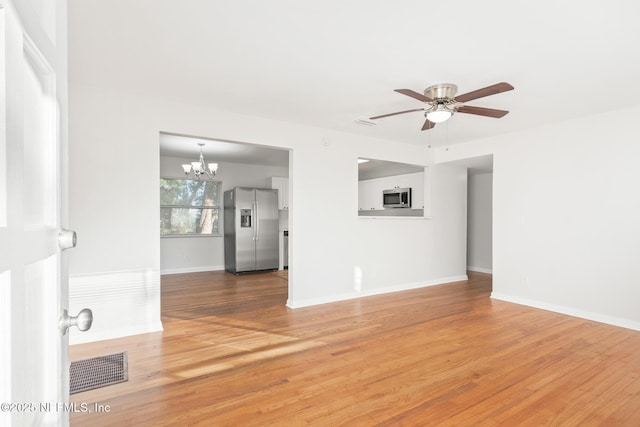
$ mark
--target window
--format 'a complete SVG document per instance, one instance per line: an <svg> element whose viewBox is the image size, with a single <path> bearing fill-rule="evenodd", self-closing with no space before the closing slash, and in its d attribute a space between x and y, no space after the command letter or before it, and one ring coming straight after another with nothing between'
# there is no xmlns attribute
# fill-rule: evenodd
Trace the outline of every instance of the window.
<svg viewBox="0 0 640 427"><path fill-rule="evenodd" d="M219 221L222 182L216 181L201 181L182 179L161 178L160 183L161 236L194 235L220 236Z"/></svg>

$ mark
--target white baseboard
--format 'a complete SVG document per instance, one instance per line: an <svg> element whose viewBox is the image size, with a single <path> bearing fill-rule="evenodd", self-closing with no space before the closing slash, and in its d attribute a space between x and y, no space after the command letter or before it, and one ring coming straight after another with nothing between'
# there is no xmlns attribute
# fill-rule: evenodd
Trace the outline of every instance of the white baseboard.
<svg viewBox="0 0 640 427"><path fill-rule="evenodd" d="M95 332L90 335L86 333L80 333L73 336L70 335L70 340L69 344L73 345L99 341L120 338L135 335L163 331L162 323L158 322L153 325L149 324L139 328L133 327L111 328Z"/></svg>
<svg viewBox="0 0 640 427"><path fill-rule="evenodd" d="M162 327L160 312L160 275L158 270L148 269L120 271L92 274L75 275L69 277L69 312L74 315L84 308L90 308L93 313L93 324L89 331L81 332L74 328L70 329L69 342L73 344L90 342L152 332L161 331Z"/></svg>
<svg viewBox="0 0 640 427"><path fill-rule="evenodd" d="M181 274L188 273L201 272L216 271L220 271L225 269L224 265L222 266L217 266L195 267L189 267L174 269L161 269L161 275Z"/></svg>
<svg viewBox="0 0 640 427"><path fill-rule="evenodd" d="M492 269L482 268L484 267L479 267L467 266L467 270L470 271L478 272L483 273L492 274Z"/></svg>
<svg viewBox="0 0 640 427"><path fill-rule="evenodd" d="M554 312L597 322L639 331L640 331L640 322L633 321L626 319L578 309L571 307L553 304L529 299L500 293L492 292L491 298L499 300L518 304Z"/></svg>
<svg viewBox="0 0 640 427"><path fill-rule="evenodd" d="M465 280L469 280L467 275L459 275L422 282L417 282L391 287L372 289L359 292L354 292L338 295L306 299L294 301L290 299L287 300L286 307L293 309L317 305L341 301L358 298L395 292L420 288L449 283Z"/></svg>

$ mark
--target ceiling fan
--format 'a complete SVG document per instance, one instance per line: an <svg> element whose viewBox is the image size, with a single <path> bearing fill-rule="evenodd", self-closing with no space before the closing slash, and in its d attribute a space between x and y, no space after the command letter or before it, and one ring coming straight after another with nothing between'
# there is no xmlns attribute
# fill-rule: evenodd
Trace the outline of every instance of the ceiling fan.
<svg viewBox="0 0 640 427"><path fill-rule="evenodd" d="M449 83L439 84L431 86L424 90L424 95L409 89L396 89L395 91L418 100L426 104L423 108L418 108L370 117L371 120L418 111L424 111L426 120L421 130L432 129L436 124L446 121L456 112L497 118L501 118L510 111L463 105L468 101L508 91L513 90L513 86L506 82L502 82L484 88L456 96L457 86Z"/></svg>

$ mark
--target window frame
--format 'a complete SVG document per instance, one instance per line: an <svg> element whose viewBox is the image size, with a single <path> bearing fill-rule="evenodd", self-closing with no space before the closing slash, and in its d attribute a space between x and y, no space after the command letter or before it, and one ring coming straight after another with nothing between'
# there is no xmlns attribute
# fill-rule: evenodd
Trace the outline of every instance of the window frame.
<svg viewBox="0 0 640 427"><path fill-rule="evenodd" d="M200 179L200 180L178 177L162 176L159 183L160 201L160 237L163 238L204 237L223 237L223 232L222 228L223 222L222 218L223 212L223 192L222 188L223 182L219 180L208 180ZM214 224L214 231L205 234L201 233L178 233L174 232L163 234L162 210L164 209L206 210L212 210L217 216L216 220L217 224ZM190 182L212 182L216 183L216 190L214 204L209 206L181 204L162 204L163 199L162 194L163 189L162 184L163 180Z"/></svg>

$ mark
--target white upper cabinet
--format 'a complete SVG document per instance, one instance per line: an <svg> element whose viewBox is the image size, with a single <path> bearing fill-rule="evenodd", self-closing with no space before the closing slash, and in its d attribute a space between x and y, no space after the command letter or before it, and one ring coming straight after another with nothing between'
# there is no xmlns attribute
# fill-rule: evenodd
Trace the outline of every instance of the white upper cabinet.
<svg viewBox="0 0 640 427"><path fill-rule="evenodd" d="M413 173L399 176L400 188L412 188L412 202L411 207L414 209L424 209L424 175L423 171L418 173Z"/></svg>
<svg viewBox="0 0 640 427"><path fill-rule="evenodd" d="M280 210L289 210L289 182L288 178L284 177L270 177L270 185L272 189L278 189L278 205Z"/></svg>
<svg viewBox="0 0 640 427"><path fill-rule="evenodd" d="M379 179L374 179L370 180L359 181L359 189L358 198L359 202L358 206L359 210L379 210L383 209L383 198L382 196L386 183Z"/></svg>

